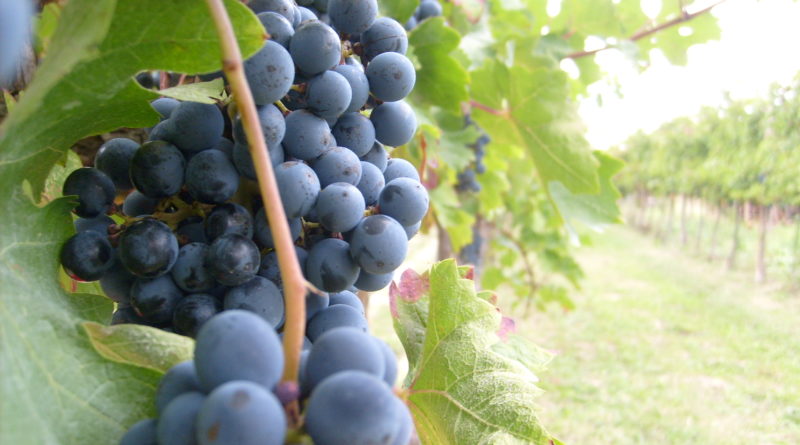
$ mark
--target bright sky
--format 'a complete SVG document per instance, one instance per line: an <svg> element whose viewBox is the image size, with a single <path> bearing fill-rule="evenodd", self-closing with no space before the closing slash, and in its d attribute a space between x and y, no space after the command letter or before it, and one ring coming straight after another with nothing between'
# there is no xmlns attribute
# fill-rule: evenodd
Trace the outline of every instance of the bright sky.
<svg viewBox="0 0 800 445"><path fill-rule="evenodd" d="M640 129L651 132L662 123L678 116L695 114L703 105L720 105L724 91L730 91L734 98L758 97L766 93L768 86L775 81L786 83L800 71L800 57L796 48L800 40L800 4L789 0L729 0L713 10L722 29L721 40L691 47L688 54L688 66L674 67L660 54L652 58L652 65L642 74L619 53L613 50L598 54L597 60L606 71L619 80L623 97L619 97L608 82L598 82L589 89L592 94L602 94L603 105L599 107L596 98L588 99L581 104L581 114L588 128L588 138L595 148L606 149L625 140L627 136Z"/></svg>

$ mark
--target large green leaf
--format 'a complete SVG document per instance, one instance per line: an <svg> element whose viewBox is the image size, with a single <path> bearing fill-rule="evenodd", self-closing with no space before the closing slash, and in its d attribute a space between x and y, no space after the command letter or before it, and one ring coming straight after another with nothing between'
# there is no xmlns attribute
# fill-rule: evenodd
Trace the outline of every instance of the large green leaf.
<svg viewBox="0 0 800 445"><path fill-rule="evenodd" d="M154 0L71 0L63 11L45 58L28 90L0 128L0 214L4 215L0 241L0 356L0 442L18 445L63 444L113 444L133 422L154 414L152 396L160 374L154 370L110 361L98 354L80 324L84 321L108 323L113 303L101 297L65 293L59 285L58 254L61 245L72 232L71 200L58 199L43 207L35 206L32 198L38 199L53 164L63 158L70 145L80 138L125 126L144 126L154 124L159 118L148 102L155 94L138 87L130 77L142 69L165 69L195 73L215 71L220 63L218 41L204 2L189 0L158 1ZM233 0L227 2L245 54L256 52L263 40L263 27L246 7Z"/></svg>
<svg viewBox="0 0 800 445"><path fill-rule="evenodd" d="M499 312L489 301L476 295L474 282L462 277L468 272L458 268L452 259L434 265L428 274L421 276L407 271L399 284L392 284L391 301L395 327L408 355L410 372L405 385L418 433L422 442L440 445L455 444L496 444L527 443L549 445L554 441L540 423L535 412L535 399L542 391L535 385L536 377L530 369L540 367L544 360L536 359L523 363L514 358L520 353L521 342L505 348L495 346L502 341L497 333L506 334Z"/></svg>
<svg viewBox="0 0 800 445"><path fill-rule="evenodd" d="M410 33L409 44L420 65L417 74L417 81L414 89L416 102L434 105L457 112L460 108L461 103L468 100L467 86L469 81L469 75L462 65L451 54L458 46L461 39L457 31L445 25L443 17L435 17L424 21Z"/></svg>
<svg viewBox="0 0 800 445"><path fill-rule="evenodd" d="M621 195L613 183L612 178L624 167L624 162L605 153L596 150L595 155L600 163L599 173L601 189L597 195L578 195L570 193L560 182L550 182L550 193L560 212L566 220L577 220L594 227L610 224L623 223L621 213L616 203Z"/></svg>

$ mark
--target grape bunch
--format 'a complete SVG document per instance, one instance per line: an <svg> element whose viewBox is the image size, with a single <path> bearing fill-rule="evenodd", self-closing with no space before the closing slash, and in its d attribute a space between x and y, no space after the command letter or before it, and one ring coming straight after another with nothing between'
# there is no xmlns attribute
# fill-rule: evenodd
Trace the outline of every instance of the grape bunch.
<svg viewBox="0 0 800 445"><path fill-rule="evenodd" d="M482 174L486 171L486 167L483 161L485 154L485 148L491 141L490 137L467 115L465 121L466 126L472 126L478 129L481 134L475 142L469 146L475 156L474 161L466 168L457 174L457 180L456 189L460 192L480 192L481 186L477 181L477 175Z"/></svg>
<svg viewBox="0 0 800 445"><path fill-rule="evenodd" d="M404 27L408 32L415 28L419 23L428 18L433 17L441 16L443 12L442 7L438 0L422 0L413 14L404 25Z"/></svg>
<svg viewBox="0 0 800 445"><path fill-rule="evenodd" d="M306 279L324 294L308 293L309 332L341 316L342 308L330 307L335 315L324 315L335 294L382 290L406 257L409 241L417 232L430 204L428 194L412 164L400 158L390 158L387 148L406 144L416 132L417 122L412 108L403 100L415 85L415 69L404 54L409 43L403 26L388 17L377 18L376 0L319 0L305 8L287 0L256 0L249 2L270 35L261 50L245 61L245 73L257 105L260 123L299 260ZM151 102L163 119L149 131L148 140L142 144L123 138L111 139L99 149L93 166L75 170L64 182L63 195L77 195L75 234L61 247L60 260L68 275L79 281L98 281L107 296L118 304L111 323L140 323L194 337L207 320L222 310L243 309L257 313L278 331L284 324L283 287L271 230L255 183L256 175L241 120L219 106L161 98ZM359 48L361 62L352 56L354 45ZM323 9L331 25L320 20Z"/></svg>
<svg viewBox="0 0 800 445"><path fill-rule="evenodd" d="M134 425L121 439L120 445L188 445L279 445L285 442L287 434L287 419L282 405L299 400L304 421L301 432L308 434L316 445L366 445L370 444L407 445L413 432L413 423L408 407L391 391L398 373L394 354L386 343L366 332L366 328L358 323L328 323L315 333L314 343L301 353L300 384L279 383L284 363L279 337L268 323L250 311L232 310L215 316L200 329L195 346L194 359L174 365L163 377L156 391L155 402L158 418L142 420ZM351 309L350 301L331 306Z"/></svg>

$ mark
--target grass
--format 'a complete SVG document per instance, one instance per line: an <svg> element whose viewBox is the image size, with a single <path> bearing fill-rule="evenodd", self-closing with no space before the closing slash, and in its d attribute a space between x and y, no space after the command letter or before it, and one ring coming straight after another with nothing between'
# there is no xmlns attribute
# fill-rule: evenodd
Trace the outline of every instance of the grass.
<svg viewBox="0 0 800 445"><path fill-rule="evenodd" d="M628 228L615 228L596 238L596 246L580 250L577 257L588 275L582 291L575 297L578 309L568 314L556 310L533 313L516 321L520 332L557 353L549 371L539 377L547 393L541 398L543 423L555 434L569 444L800 444L800 299L784 293L780 287L756 287L750 273L725 273L720 264L710 264L658 244Z"/></svg>

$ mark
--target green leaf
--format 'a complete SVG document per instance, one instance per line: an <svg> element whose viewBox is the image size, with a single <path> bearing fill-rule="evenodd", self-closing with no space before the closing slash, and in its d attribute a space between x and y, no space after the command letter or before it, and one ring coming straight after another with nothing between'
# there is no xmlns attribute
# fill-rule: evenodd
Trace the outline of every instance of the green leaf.
<svg viewBox="0 0 800 445"><path fill-rule="evenodd" d="M186 84L157 91L161 95L171 97L179 100L213 104L224 102L228 99L224 84L224 80L220 77L211 81Z"/></svg>
<svg viewBox="0 0 800 445"><path fill-rule="evenodd" d="M599 194L572 194L559 182L550 182L550 193L562 216L568 220L578 220L592 227L598 228L607 224L622 223L621 213L616 203L621 195L611 179L624 167L624 162L601 151L595 151L594 155L601 162L598 171L601 186Z"/></svg>
<svg viewBox="0 0 800 445"><path fill-rule="evenodd" d="M379 4L382 14L397 20L400 24L404 24L412 15L419 4L419 0L393 0L389 1L381 1Z"/></svg>
<svg viewBox="0 0 800 445"><path fill-rule="evenodd" d="M191 338L146 326L125 324L113 326L107 326L93 322L86 322L82 325L96 351L108 359L116 362L134 365L164 373L176 364L191 359L193 355L194 342Z"/></svg>
<svg viewBox="0 0 800 445"><path fill-rule="evenodd" d="M426 103L438 106L451 111L459 111L461 103L469 99L467 88L469 81L469 75L459 61L450 55L458 47L460 40L460 34L446 25L442 17L435 17L424 21L409 34L409 44L420 66L417 72L417 77L414 93L415 103Z"/></svg>
<svg viewBox="0 0 800 445"><path fill-rule="evenodd" d="M405 274L399 284L393 284L390 292L395 328L408 353L410 373L406 384L409 402L422 443L434 443L438 445L491 443L495 444L522 443L549 445L552 439L540 423L534 409L536 396L542 392L535 384L536 378L529 368L531 364L524 364L511 357L516 354L504 349L499 353L493 348L501 341L497 334L501 324L501 316L492 304L476 295L473 282L463 278L453 259L436 264L427 275Z"/></svg>

